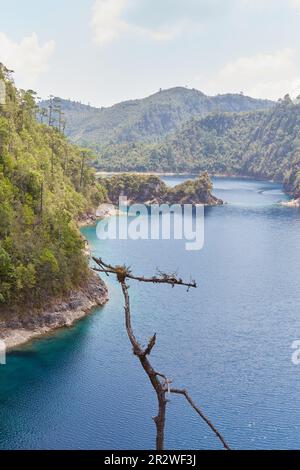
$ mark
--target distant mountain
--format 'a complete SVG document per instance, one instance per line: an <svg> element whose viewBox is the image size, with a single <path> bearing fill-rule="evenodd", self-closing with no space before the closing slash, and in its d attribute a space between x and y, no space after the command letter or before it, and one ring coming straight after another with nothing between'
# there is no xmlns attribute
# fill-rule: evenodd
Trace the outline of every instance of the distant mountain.
<svg viewBox="0 0 300 470"><path fill-rule="evenodd" d="M178 131L157 144L131 143L121 145L109 146L102 152L98 164L100 169L119 171L154 171L195 172L208 171L212 174L244 175L285 182L286 189L295 195L300 196L300 104L295 104L287 97L270 110L266 110L243 113L215 113L202 118L192 119Z"/></svg>
<svg viewBox="0 0 300 470"><path fill-rule="evenodd" d="M88 146L95 150L99 150L106 145L145 141L150 142L156 142L173 132L194 116L203 117L213 112L239 112L270 108L275 105L272 101L255 99L237 94L227 94L210 97L197 90L180 87L161 91L144 99L127 101L108 108L97 108L66 100L61 100L61 106L67 122L66 131L67 135L73 142ZM49 102L42 102L40 106L48 108Z"/></svg>

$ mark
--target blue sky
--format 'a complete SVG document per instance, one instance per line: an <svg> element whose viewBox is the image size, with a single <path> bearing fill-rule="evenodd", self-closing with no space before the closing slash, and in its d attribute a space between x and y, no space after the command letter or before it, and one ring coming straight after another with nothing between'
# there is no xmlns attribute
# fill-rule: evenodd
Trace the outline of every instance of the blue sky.
<svg viewBox="0 0 300 470"><path fill-rule="evenodd" d="M300 59L299 55L300 33L300 0L42 0L0 0L0 60L15 70L16 85L25 88L35 88L42 98L52 94L100 106L107 106L126 99L143 97L155 92L160 88L179 86L195 87L209 94L241 91L252 96L276 99L288 92L293 96L300 95Z"/></svg>

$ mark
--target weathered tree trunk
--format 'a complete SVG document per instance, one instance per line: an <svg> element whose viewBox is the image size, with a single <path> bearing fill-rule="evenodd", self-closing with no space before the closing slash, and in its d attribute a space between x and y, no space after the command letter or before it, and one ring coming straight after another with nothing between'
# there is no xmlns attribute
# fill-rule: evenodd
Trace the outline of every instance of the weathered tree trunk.
<svg viewBox="0 0 300 470"><path fill-rule="evenodd" d="M165 396L166 393L162 384L147 357L147 352L142 349L133 332L131 321L130 303L128 289L124 279L121 283L123 293L125 301L125 321L127 334L132 345L134 354L138 357L143 368L148 376L157 396L158 404L158 414L154 419L157 431L156 446L157 450L164 450L164 436L166 412L166 406L167 402ZM151 350L149 352L150 355Z"/></svg>
<svg viewBox="0 0 300 470"><path fill-rule="evenodd" d="M154 419L156 426L157 431L156 442L156 449L159 450L163 450L164 448L164 438L165 428L166 412L166 408L167 402L165 396L165 392L161 392L163 393L158 394L159 407L159 411L157 417L154 418Z"/></svg>
<svg viewBox="0 0 300 470"><path fill-rule="evenodd" d="M138 358L152 385L157 397L158 405L158 412L157 416L153 418L156 426L156 450L160 451L164 449L166 413L166 408L168 401L165 394L175 394L184 396L189 404L210 428L223 445L225 449L229 450L229 447L222 435L194 402L186 390L180 389L170 388L171 381L162 373L155 371L148 358L156 342L156 334L151 337L146 348L142 348L134 334L131 322L131 314L129 294L126 279L130 279L148 283L161 284L168 284L173 287L176 285L186 286L188 289L197 287L195 282L185 283L174 274L168 275L161 272L159 277L146 278L142 276L134 276L126 266L114 266L104 263L102 259L94 258L93 259L99 267L93 269L98 272L104 273L108 276L114 273L121 285L125 303L124 309L125 311L125 320L126 330L131 344L133 348L133 352Z"/></svg>

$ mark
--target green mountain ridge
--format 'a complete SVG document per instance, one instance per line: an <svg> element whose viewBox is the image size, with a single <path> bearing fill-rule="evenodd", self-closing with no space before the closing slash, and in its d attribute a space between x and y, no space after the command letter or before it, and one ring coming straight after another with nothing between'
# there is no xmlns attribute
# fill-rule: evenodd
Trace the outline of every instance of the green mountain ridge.
<svg viewBox="0 0 300 470"><path fill-rule="evenodd" d="M167 137L161 142L156 144L134 143L120 145L108 146L102 151L98 165L99 169L113 171L166 171L193 173L207 171L211 174L241 175L284 182L286 190L298 198L300 190L300 104L294 104L288 96L270 110L266 110L243 113L215 113L202 118L193 118L178 131Z"/></svg>
<svg viewBox="0 0 300 470"><path fill-rule="evenodd" d="M211 97L197 90L180 87L176 87L166 90L162 90L146 98L127 101L120 103L108 108L96 108L79 103L60 99L60 105L67 122L66 132L71 141L88 146L94 150L99 151L106 145L143 141L148 142L157 142L178 129L193 116L203 117L212 112L234 112L249 111L259 109L267 109L275 105L272 101L255 99L239 94L228 94ZM46 110L49 105L49 101L44 101L39 105Z"/></svg>

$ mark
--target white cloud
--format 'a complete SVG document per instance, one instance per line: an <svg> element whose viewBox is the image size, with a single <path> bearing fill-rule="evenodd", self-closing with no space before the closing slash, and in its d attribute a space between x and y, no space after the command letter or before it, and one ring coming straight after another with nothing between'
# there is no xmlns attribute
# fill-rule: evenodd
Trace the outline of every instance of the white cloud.
<svg viewBox="0 0 300 470"><path fill-rule="evenodd" d="M129 30L133 33L150 37L152 39L159 41L164 41L171 40L182 33L186 30L187 24L183 21L178 21L173 24L165 25L155 29L145 28L140 27L131 25Z"/></svg>
<svg viewBox="0 0 300 470"><path fill-rule="evenodd" d="M13 69L16 73L16 78L19 85L23 88L33 88L40 75L47 70L48 62L55 48L55 42L52 40L40 46L37 35L34 32L31 36L25 37L18 43L13 41L4 33L0 32L0 62L4 63L8 68Z"/></svg>
<svg viewBox="0 0 300 470"><path fill-rule="evenodd" d="M300 13L300 0L289 0L290 5L295 8L299 10Z"/></svg>
<svg viewBox="0 0 300 470"><path fill-rule="evenodd" d="M297 69L295 61L295 52L291 49L284 49L272 54L260 54L250 57L242 57L225 65L220 71L214 79L210 81L210 86L208 91L211 93L230 92L237 92L242 91L246 94L254 97L261 98L277 99L287 93L289 93L293 96L300 94L300 74L297 73Z"/></svg>
<svg viewBox="0 0 300 470"><path fill-rule="evenodd" d="M100 45L111 42L123 34L126 33L143 36L147 36L158 41L168 40L172 39L181 33L186 27L185 21L175 21L171 24L167 24L154 28L146 27L137 25L123 19L123 15L127 8L128 7L134 4L132 0L94 0L92 11L92 25L96 42Z"/></svg>
<svg viewBox="0 0 300 470"><path fill-rule="evenodd" d="M128 24L121 19L121 15L128 2L125 0L95 0L92 9L92 24L94 31L96 40L99 44L103 44L111 41L118 37L120 34L128 29Z"/></svg>

